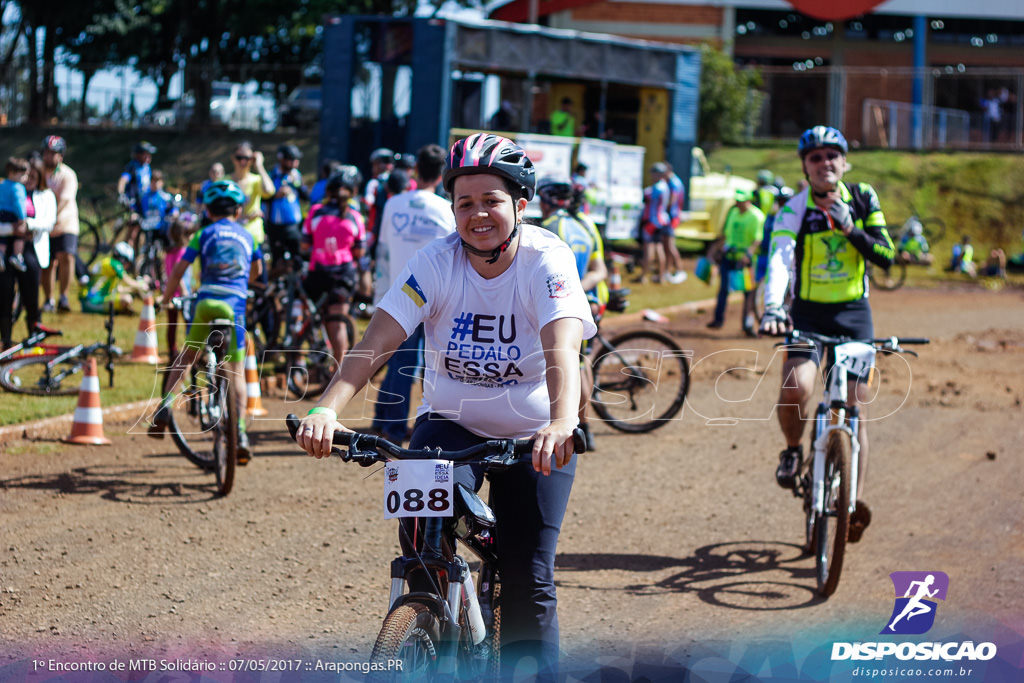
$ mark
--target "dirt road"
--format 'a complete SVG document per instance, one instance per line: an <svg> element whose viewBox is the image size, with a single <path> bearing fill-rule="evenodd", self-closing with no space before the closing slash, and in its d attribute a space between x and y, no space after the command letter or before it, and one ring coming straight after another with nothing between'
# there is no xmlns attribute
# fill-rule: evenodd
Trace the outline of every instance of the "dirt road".
<svg viewBox="0 0 1024 683"><path fill-rule="evenodd" d="M1024 506L1021 446L1024 440L1024 298L1021 293L972 291L884 292L873 297L877 334L932 337L918 359L880 361L880 393L870 410L872 466L865 495L875 519L860 545L851 546L837 594L825 602L814 598L813 560L801 556L801 503L774 483L775 456L783 445L772 413L779 379L771 341L742 339L735 309L725 331L705 331L706 314L678 314L666 326L694 353L691 391L681 419L652 434L635 437L597 426L599 450L582 458L557 558L562 638L566 670L574 681L603 670L603 680L683 680L729 680L734 671L747 671L758 680L852 680L857 662L831 662L833 642L876 641L893 608L892 571L942 571L951 583L930 633L908 640L994 642L999 654L959 680L1019 680L1024 674ZM83 674L62 674L40 660L74 663L147 658L170 660L183 680L198 677L188 662L236 662L239 658L303 660L301 671L263 675L265 680L334 678L305 664L365 659L386 606L388 562L398 549L393 524L380 518L380 479L339 461L316 461L299 454L283 433L281 415L307 406L267 399L270 417L255 423L257 454L225 500L212 497L212 480L179 457L170 441L155 442L123 425L106 425L113 447L67 447L46 441L8 445L0 456L0 680L81 680ZM138 671L93 680L143 679ZM208 680L231 680L229 669Z"/></svg>

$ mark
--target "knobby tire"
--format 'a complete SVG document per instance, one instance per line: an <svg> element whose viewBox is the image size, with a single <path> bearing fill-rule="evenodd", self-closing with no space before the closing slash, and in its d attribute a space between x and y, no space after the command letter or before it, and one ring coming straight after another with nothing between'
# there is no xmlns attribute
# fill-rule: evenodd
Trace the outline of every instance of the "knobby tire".
<svg viewBox="0 0 1024 683"><path fill-rule="evenodd" d="M373 681L420 680L429 680L437 669L441 647L439 642L440 626L436 617L426 605L412 602L401 605L388 614L377 637L370 658L371 665L377 664L381 669L373 672ZM401 670L388 669L389 664L397 660L402 662Z"/></svg>
<svg viewBox="0 0 1024 683"><path fill-rule="evenodd" d="M646 433L665 425L677 415L682 408L689 386L689 363L684 351L668 335L652 330L641 329L627 332L611 339L608 346L599 345L598 354L593 364L594 386L591 403L597 415L615 429L629 433Z"/></svg>
<svg viewBox="0 0 1024 683"><path fill-rule="evenodd" d="M826 447L824 505L824 515L817 522L816 574L819 595L827 597L834 593L838 585L842 569L850 518L850 474L852 447L850 433L837 429L830 433Z"/></svg>
<svg viewBox="0 0 1024 683"><path fill-rule="evenodd" d="M220 435L215 437L216 468L215 470L218 494L225 497L231 492L236 473L238 440L239 436L238 409L233 383L226 376L218 375L218 397L222 402L227 401L221 414L224 416L216 428Z"/></svg>

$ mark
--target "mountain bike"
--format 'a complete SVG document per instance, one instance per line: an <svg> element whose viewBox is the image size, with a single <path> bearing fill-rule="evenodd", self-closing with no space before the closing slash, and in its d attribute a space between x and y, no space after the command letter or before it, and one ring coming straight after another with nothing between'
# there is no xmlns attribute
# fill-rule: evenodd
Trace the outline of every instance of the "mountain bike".
<svg viewBox="0 0 1024 683"><path fill-rule="evenodd" d="M483 463L489 471L499 471L531 457L533 440L496 439L459 451L436 449L407 450L378 436L336 431L333 444L347 447L347 451L333 450L345 461L367 466L386 463L385 518L420 519L422 532L415 534L413 553L392 560L389 608L369 659L380 680L423 680L452 679L472 681L495 678L499 675L501 639L500 577L497 570L498 546L492 531L497 523L492 510L473 490L443 475L450 472L454 463ZM468 563L456 552L458 540L480 560L476 586ZM299 417L288 415L285 422L294 440L299 424ZM427 478L419 481L411 471L426 462ZM577 430L574 439L576 453L584 452L582 431ZM416 584L430 585L428 590L407 592L413 575Z"/></svg>
<svg viewBox="0 0 1024 683"><path fill-rule="evenodd" d="M929 217L921 218L915 208L911 206L912 215L901 225L893 225L887 226L887 230L893 243L899 253L899 246L904 236L919 228L921 234L930 245L935 243L942 239L946 231L945 223L939 217ZM898 257L889 268L883 268L867 263L867 274L872 285L879 289L886 291L892 291L901 287L906 281L908 265L917 265L903 260Z"/></svg>
<svg viewBox="0 0 1024 683"><path fill-rule="evenodd" d="M630 433L646 433L663 426L676 417L682 408L689 386L689 352L685 351L668 335L652 329L632 329L609 338L601 334L599 327L589 357L593 368L594 385L590 401L597 416L619 431ZM616 310L611 300L609 310Z"/></svg>
<svg viewBox="0 0 1024 683"><path fill-rule="evenodd" d="M234 323L227 319L215 319L210 324L211 330L196 361L190 368L187 388L177 397L171 407L171 418L167 428L180 453L201 469L214 472L218 493L225 497L232 490L237 463L237 450L239 435L239 414L234 388L225 366L225 358L229 351ZM183 317L191 320L190 307L195 297L174 297L172 305L183 312Z"/></svg>
<svg viewBox="0 0 1024 683"><path fill-rule="evenodd" d="M277 365L285 375L287 390L298 399L313 398L323 393L333 376L336 366L342 359L334 359L326 328L325 318L321 311L331 293L326 293L313 303L299 286L293 293L287 309L288 315L285 321L285 336L281 345L281 358ZM346 328L350 347L355 343L356 330L351 315L344 315L342 321Z"/></svg>
<svg viewBox="0 0 1024 683"><path fill-rule="evenodd" d="M822 597L831 596L837 588L843 564L851 515L856 505L860 446L858 441L859 415L858 406L848 403L848 375L864 376L873 366L876 353L904 353L917 356L915 352L901 348L903 344L927 344L930 340L921 338L854 339L821 335L816 333L794 330L782 344L790 348L816 349L820 347L825 384L823 399L816 409L810 440L809 455L793 494L802 497L805 516L805 549L815 557L817 590Z"/></svg>
<svg viewBox="0 0 1024 683"><path fill-rule="evenodd" d="M108 374L108 386L114 387L114 359L123 356L123 350L116 346L113 334L114 322L114 307L112 303L104 326L107 331L107 340L88 345L80 344L54 354L29 355L3 364L0 368L0 385L6 390L16 393L43 396L61 396L78 394L81 384L72 379L84 369L90 357L102 353L106 360L104 367Z"/></svg>

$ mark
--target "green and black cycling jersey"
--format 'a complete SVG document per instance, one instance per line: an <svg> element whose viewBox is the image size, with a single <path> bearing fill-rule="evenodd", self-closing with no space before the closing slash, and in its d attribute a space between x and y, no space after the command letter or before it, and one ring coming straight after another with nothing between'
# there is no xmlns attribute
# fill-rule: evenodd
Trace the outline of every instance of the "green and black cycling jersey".
<svg viewBox="0 0 1024 683"><path fill-rule="evenodd" d="M819 303L841 303L857 301L868 297L867 261L885 269L892 265L896 250L886 228L886 223L875 192L870 185L863 183L853 185L839 184L840 199L848 205L855 227L848 236L834 226L831 218L815 205L809 189L804 189L778 211L773 228L765 298L765 306L782 306L791 278L793 297L798 300Z"/></svg>

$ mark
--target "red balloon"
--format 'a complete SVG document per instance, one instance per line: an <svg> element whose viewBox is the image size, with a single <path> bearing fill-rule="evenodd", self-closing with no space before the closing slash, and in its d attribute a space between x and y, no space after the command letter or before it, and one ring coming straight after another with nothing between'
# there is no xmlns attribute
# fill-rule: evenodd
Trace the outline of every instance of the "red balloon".
<svg viewBox="0 0 1024 683"><path fill-rule="evenodd" d="M801 13L818 19L836 21L849 19L869 12L886 0L789 0L790 4Z"/></svg>

